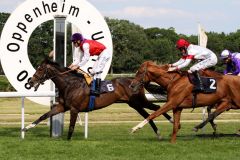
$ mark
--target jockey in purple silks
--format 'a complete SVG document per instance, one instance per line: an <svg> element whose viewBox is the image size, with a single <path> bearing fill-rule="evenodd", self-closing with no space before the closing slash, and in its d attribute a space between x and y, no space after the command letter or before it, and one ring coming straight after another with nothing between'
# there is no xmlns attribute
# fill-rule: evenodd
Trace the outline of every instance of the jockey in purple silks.
<svg viewBox="0 0 240 160"><path fill-rule="evenodd" d="M221 54L221 59L223 59L225 64L226 64L226 69L224 70L224 74L229 74L236 75L240 76L240 53L232 53L228 50L223 50Z"/></svg>

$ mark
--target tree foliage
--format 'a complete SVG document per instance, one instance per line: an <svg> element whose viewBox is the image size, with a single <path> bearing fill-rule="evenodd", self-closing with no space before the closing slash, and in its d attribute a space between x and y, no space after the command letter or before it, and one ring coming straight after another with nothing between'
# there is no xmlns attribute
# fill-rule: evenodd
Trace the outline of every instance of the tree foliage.
<svg viewBox="0 0 240 160"><path fill-rule="evenodd" d="M192 43L196 45L198 40L197 35L191 35L189 36L181 34L177 34L174 28L170 28L166 29L156 27L143 29L144 28L127 20L123 20L106 18L108 24L112 35L113 45L113 56L112 69L114 73L126 73L135 72L141 63L147 60L152 60L162 64L167 63L171 63L177 61L179 58L178 52L175 47L176 41L181 37L185 38ZM30 60L35 68L42 60L53 48L53 21L49 21L42 24L38 27L33 32L29 41L28 49ZM227 49L233 52L240 52L240 29L235 32L227 34L223 33L209 32L207 34L208 38L208 42L207 47L214 52L219 56L222 50ZM0 13L0 32L10 14L4 13ZM68 34L68 44L67 48L68 52L68 64L71 63L72 58L71 57L72 48L70 40L70 34ZM219 62L216 69L222 70L222 66ZM71 33L71 28L72 27L68 26L69 33Z"/></svg>

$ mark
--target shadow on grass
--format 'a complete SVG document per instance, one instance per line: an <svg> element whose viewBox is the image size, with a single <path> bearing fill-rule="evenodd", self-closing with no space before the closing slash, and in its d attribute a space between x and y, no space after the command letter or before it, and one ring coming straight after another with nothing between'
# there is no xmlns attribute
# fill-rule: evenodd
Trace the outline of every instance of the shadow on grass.
<svg viewBox="0 0 240 160"><path fill-rule="evenodd" d="M43 127L37 127L39 128L35 128L30 130L26 132L25 131L25 136L33 137L35 136L41 138L45 137L49 137L50 135L49 128ZM0 132L0 137L20 137L21 135L21 129L18 127L1 127Z"/></svg>
<svg viewBox="0 0 240 160"><path fill-rule="evenodd" d="M223 133L219 133L215 135L211 134L200 134L196 135L197 137L204 138L221 138L230 137L228 138L235 137L240 137L239 135L235 134L227 134L229 133L225 134Z"/></svg>

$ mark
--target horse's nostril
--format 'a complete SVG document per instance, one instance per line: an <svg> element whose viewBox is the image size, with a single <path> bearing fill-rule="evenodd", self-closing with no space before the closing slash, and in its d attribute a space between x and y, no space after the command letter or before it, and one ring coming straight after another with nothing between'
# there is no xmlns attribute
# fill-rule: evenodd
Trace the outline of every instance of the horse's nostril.
<svg viewBox="0 0 240 160"><path fill-rule="evenodd" d="M34 83L30 80L28 83L32 88L34 84Z"/></svg>
<svg viewBox="0 0 240 160"><path fill-rule="evenodd" d="M131 83L129 86L130 89L133 89L133 87Z"/></svg>

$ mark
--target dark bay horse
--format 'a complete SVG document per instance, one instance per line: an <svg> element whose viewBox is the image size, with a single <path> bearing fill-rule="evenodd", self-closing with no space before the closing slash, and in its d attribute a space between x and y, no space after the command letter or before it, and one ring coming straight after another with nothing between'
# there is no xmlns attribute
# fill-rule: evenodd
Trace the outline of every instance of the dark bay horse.
<svg viewBox="0 0 240 160"><path fill-rule="evenodd" d="M190 83L187 75L183 76L178 72L168 72L168 65L158 66L154 62L148 61L142 64L138 70L134 79L131 86L134 90L136 90L145 83L152 81L157 83L167 90L167 102L159 109L153 113L146 119L133 128L132 133L141 128L150 121L164 113L168 112L169 110L173 110L174 120L171 142L174 143L176 142L176 137L179 127L180 123L180 119L181 113L183 108L192 108L192 97L193 95L192 90L194 86ZM196 107L211 106L216 106L216 110L210 114L206 121L195 127L196 130L205 126L207 122L211 121L220 114L225 111L232 108L236 109L240 109L240 77L236 76L224 76L221 74L208 70L204 70L204 75L210 76L215 78L217 82L217 89L215 93L208 94L198 93L196 101Z"/></svg>
<svg viewBox="0 0 240 160"><path fill-rule="evenodd" d="M84 78L82 74L76 73L72 73L72 71L67 68L61 68L58 64L47 59L45 59L37 69L35 73L31 79L29 83L31 86L36 88L46 80L51 79L55 84L59 91L59 103L54 105L50 111L44 114L38 119L23 129L25 131L35 126L42 121L46 119L59 113L64 112L70 110L70 122L68 134L68 139L71 139L74 129L77 116L79 112L87 112L90 110L88 109L90 89ZM114 91L102 94L98 97L96 97L95 103L94 110L100 109L108 106L118 101L126 103L137 111L141 115L146 119L149 115L144 108L147 108L151 110L157 110L161 107L148 101L145 96L144 89L143 89L136 93L132 91L129 87L131 83L132 78L116 78L111 80L115 89ZM149 122L157 136L160 138L160 133L153 121ZM171 117L165 113L166 118L170 121Z"/></svg>

